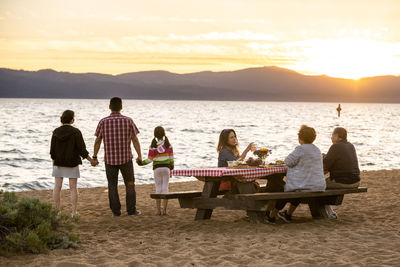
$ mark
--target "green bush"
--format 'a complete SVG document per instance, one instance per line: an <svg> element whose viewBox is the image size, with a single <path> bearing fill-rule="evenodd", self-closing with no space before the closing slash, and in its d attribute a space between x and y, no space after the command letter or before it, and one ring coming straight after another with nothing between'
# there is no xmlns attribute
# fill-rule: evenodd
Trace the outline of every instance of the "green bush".
<svg viewBox="0 0 400 267"><path fill-rule="evenodd" d="M14 192L4 192L0 191L0 254L4 254L10 252L24 252L39 253L47 251L50 249L77 247L78 236L72 232L76 218L73 219L66 215L58 215L58 210L53 207L50 203L34 198L23 198L19 201Z"/></svg>

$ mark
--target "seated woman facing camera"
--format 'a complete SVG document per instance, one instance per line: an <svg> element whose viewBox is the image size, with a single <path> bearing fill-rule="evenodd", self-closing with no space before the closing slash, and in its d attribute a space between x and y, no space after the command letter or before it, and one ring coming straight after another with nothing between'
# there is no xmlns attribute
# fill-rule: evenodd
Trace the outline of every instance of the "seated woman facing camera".
<svg viewBox="0 0 400 267"><path fill-rule="evenodd" d="M219 142L217 148L217 152L219 152L218 161L218 167L228 167L228 161L243 160L251 149L253 143L249 144L241 155L238 148L238 142L236 134L233 129L225 129L221 131L219 138ZM219 190L222 191L231 190L232 184L230 181L222 181Z"/></svg>
<svg viewBox="0 0 400 267"><path fill-rule="evenodd" d="M300 145L295 148L296 149L285 158L285 163L288 167L286 178L286 182L284 190L286 192L294 191L303 192L317 192L324 191L326 187L324 176L322 160L320 149L313 144L312 144L316 137L316 132L313 128L303 125L298 132L298 140ZM291 199L289 209L283 212L279 212L279 210L283 209L286 204L286 200L277 201L275 208L271 212L266 214L266 222L274 224L277 216L287 222L291 221L292 214L300 203L300 199Z"/></svg>

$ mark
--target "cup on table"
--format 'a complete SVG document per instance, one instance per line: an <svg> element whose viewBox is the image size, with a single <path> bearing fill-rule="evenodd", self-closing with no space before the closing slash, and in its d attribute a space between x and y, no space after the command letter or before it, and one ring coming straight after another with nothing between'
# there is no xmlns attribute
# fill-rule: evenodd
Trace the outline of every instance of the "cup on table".
<svg viewBox="0 0 400 267"><path fill-rule="evenodd" d="M237 167L239 164L239 162L237 161L227 161L228 165L228 167Z"/></svg>
<svg viewBox="0 0 400 267"><path fill-rule="evenodd" d="M255 152L257 149L257 144L253 143L251 146L251 148L250 148L252 152Z"/></svg>

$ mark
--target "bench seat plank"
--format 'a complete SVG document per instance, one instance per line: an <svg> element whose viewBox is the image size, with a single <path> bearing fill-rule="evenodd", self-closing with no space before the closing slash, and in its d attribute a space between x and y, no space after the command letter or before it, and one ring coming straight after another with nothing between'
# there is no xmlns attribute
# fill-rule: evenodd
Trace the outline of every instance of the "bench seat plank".
<svg viewBox="0 0 400 267"><path fill-rule="evenodd" d="M367 192L367 188L360 187L362 188L346 189L329 189L323 192L273 192L267 193L245 194L238 194L234 196L237 199L262 200L272 200L298 198L307 198L320 197L340 195L348 194L353 193L360 193Z"/></svg>
<svg viewBox="0 0 400 267"><path fill-rule="evenodd" d="M159 194L150 194L150 197L154 199L167 199L184 198L188 198L201 197L202 193L201 191L187 191L183 192L175 192Z"/></svg>

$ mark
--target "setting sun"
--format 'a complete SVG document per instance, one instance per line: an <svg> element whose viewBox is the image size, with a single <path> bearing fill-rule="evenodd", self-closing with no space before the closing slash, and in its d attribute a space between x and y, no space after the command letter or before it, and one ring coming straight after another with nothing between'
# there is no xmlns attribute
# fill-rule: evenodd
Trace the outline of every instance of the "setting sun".
<svg viewBox="0 0 400 267"><path fill-rule="evenodd" d="M400 52L400 44L393 44L381 43L376 41L351 39L340 39L336 40L312 40L304 43L304 50L305 60L292 67L301 71L312 71L325 74L330 76L337 77L356 79L363 77L367 77L381 75L386 75L396 69L400 69L399 61L396 57L396 53Z"/></svg>
<svg viewBox="0 0 400 267"><path fill-rule="evenodd" d="M400 205L400 133L400 0L70 0L0 0L0 266L256 266L400 266L400 217L396 215Z"/></svg>

